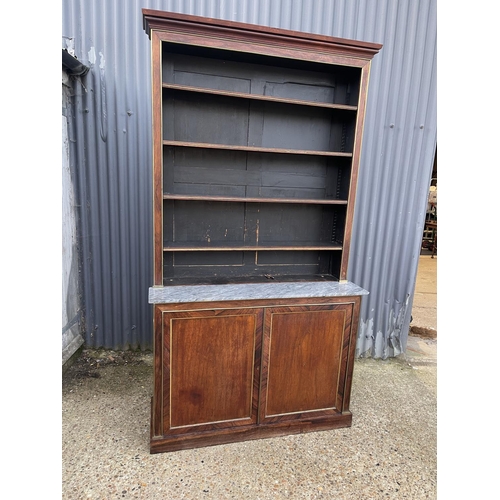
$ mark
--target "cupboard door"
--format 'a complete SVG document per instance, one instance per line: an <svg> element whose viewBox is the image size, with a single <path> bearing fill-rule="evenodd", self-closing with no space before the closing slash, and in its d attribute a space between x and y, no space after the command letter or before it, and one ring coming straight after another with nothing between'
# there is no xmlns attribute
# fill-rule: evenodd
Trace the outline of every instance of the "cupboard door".
<svg viewBox="0 0 500 500"><path fill-rule="evenodd" d="M244 425L255 424L257 420L258 386L260 363L262 320L262 309L228 309L220 310L165 312L162 319L163 335L163 435L212 430Z"/></svg>
<svg viewBox="0 0 500 500"><path fill-rule="evenodd" d="M346 382L351 334L352 303L343 303L333 305L275 307L266 309L264 323L261 395L259 415L260 423L267 423L337 415L342 412L344 391Z"/></svg>

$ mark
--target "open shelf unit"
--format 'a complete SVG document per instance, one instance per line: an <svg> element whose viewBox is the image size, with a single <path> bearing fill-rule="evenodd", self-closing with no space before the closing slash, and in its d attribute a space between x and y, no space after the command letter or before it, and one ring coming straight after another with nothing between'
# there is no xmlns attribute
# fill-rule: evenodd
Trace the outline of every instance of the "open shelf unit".
<svg viewBox="0 0 500 500"><path fill-rule="evenodd" d="M367 68L365 60L341 57L338 64L314 60L314 54L291 58L254 52L249 45L245 52L226 45L215 47L200 43L177 43L167 37L158 44L159 70L154 84L155 152L155 285L163 286L182 283L197 276L205 282L260 280L285 278L346 280L347 268L366 94Z"/></svg>

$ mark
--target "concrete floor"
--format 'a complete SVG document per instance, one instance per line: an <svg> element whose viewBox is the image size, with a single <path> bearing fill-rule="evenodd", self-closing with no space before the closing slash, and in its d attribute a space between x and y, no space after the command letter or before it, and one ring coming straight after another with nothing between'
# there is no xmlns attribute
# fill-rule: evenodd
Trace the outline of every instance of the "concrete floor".
<svg viewBox="0 0 500 500"><path fill-rule="evenodd" d="M140 499L261 499L432 499L437 497L437 437L436 338L410 336L406 355L385 361L369 359L355 360L351 405L353 423L351 428L297 435L153 455L149 454L150 401L152 388L152 354L85 351L63 375L62 402L62 500L133 498ZM422 255L414 304L413 325L434 329L436 315L435 270L437 259Z"/></svg>
<svg viewBox="0 0 500 500"><path fill-rule="evenodd" d="M410 325L410 334L408 338L407 348L405 353L407 361L413 364L432 363L437 363L437 256L431 257L430 251L420 255L412 312L412 321Z"/></svg>
<svg viewBox="0 0 500 500"><path fill-rule="evenodd" d="M420 257L412 312L413 320L411 324L413 333L424 336L433 337L437 337L437 256L431 257L430 252L425 252Z"/></svg>
<svg viewBox="0 0 500 500"><path fill-rule="evenodd" d="M384 361L368 359L356 361L352 395L353 424L351 428L261 440L153 455L149 455L149 406L152 382L152 356L145 355L128 363L95 365L90 376L82 372L78 375L76 363L66 374L63 387L62 426L62 500L127 498L150 499L378 499L413 499L436 498L436 366L429 363L413 367L401 360Z"/></svg>

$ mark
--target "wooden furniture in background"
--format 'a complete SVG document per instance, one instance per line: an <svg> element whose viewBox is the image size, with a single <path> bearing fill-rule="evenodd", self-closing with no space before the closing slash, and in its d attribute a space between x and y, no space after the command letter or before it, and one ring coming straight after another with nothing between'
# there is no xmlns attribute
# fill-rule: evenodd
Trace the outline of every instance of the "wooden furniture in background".
<svg viewBox="0 0 500 500"><path fill-rule="evenodd" d="M428 232L430 233L429 244L429 250L431 250L431 258L433 258L437 253L437 220L432 220L434 221L426 221L424 231Z"/></svg>

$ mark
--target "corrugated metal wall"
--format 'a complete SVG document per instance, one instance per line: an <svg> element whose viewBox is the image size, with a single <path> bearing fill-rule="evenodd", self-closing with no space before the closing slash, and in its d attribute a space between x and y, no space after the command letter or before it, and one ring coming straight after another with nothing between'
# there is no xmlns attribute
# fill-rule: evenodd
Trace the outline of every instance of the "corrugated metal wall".
<svg viewBox="0 0 500 500"><path fill-rule="evenodd" d="M357 355L385 358L399 354L406 346L429 185L436 145L436 53L437 27L436 0L142 0L66 0L63 4L63 47L74 51L75 56L91 68L90 73L75 85L74 114L70 134L73 168L77 175L78 200L81 209L80 228L85 307L86 342L88 346L115 348L150 348L152 341L152 313L147 301L148 287L152 284L151 97L149 40L142 28L142 8L158 9L382 43L385 47L373 59L348 278L370 291L363 303Z"/></svg>

